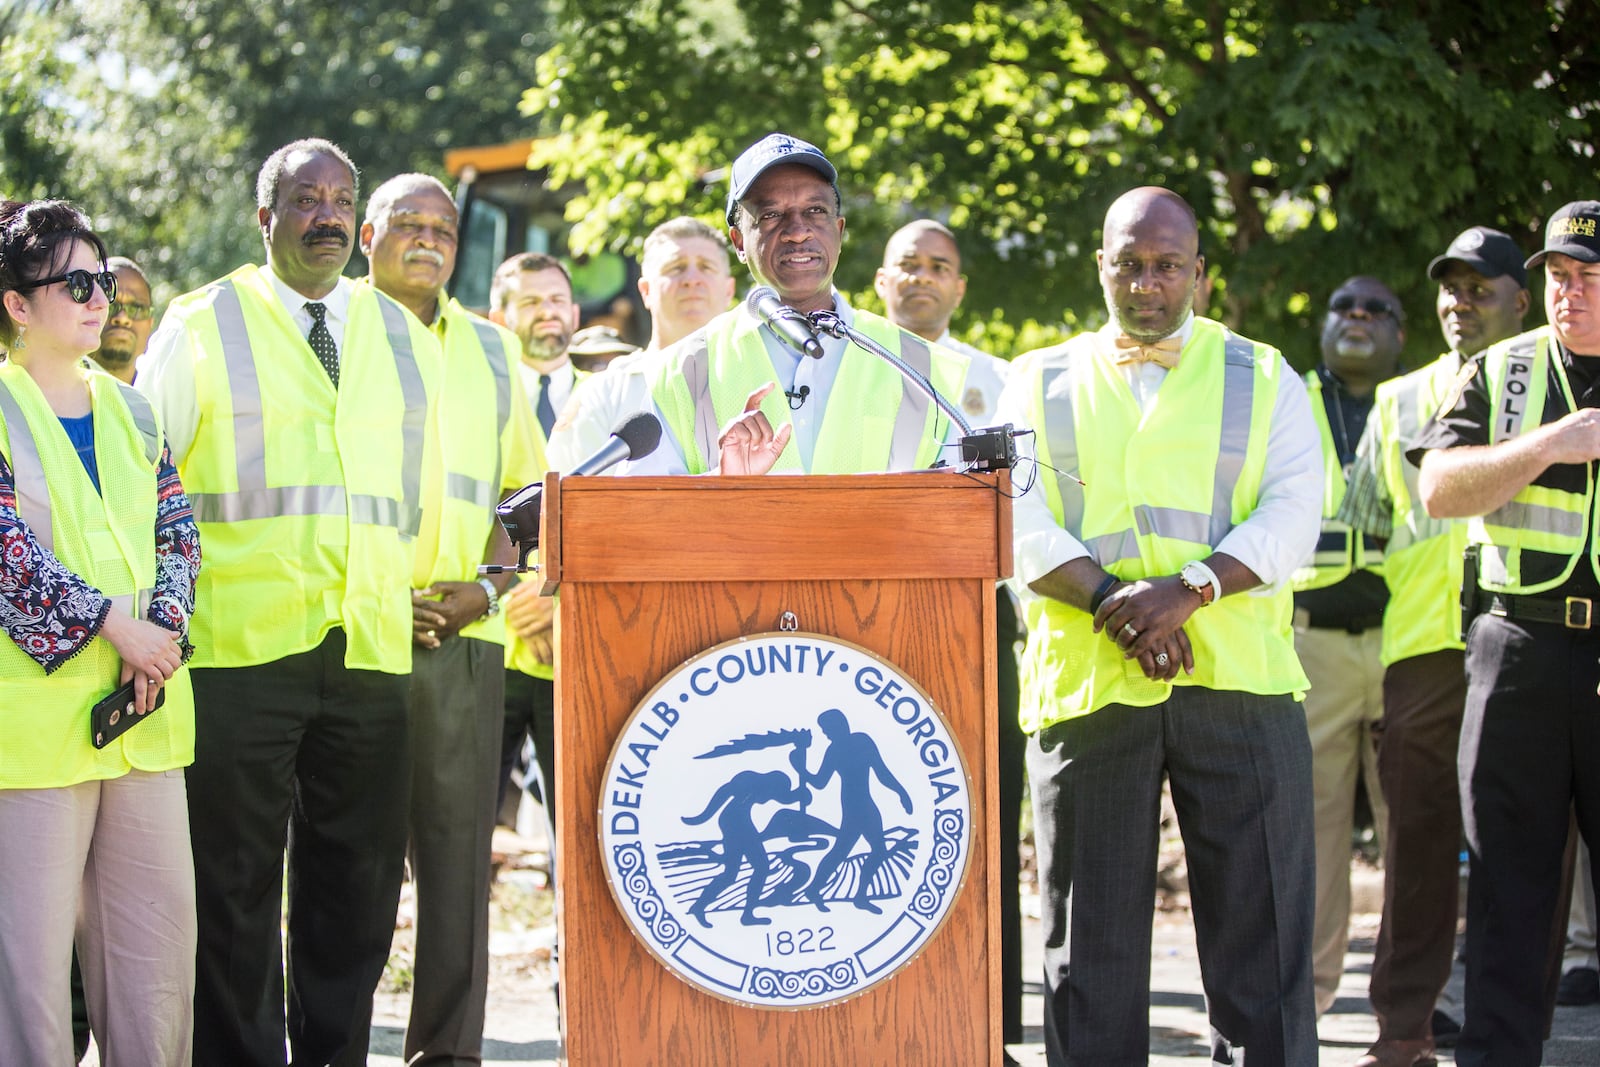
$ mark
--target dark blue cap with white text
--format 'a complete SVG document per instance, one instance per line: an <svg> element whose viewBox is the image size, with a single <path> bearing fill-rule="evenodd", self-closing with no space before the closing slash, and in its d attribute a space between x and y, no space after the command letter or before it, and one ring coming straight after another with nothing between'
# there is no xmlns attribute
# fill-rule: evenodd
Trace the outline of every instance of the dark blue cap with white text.
<svg viewBox="0 0 1600 1067"><path fill-rule="evenodd" d="M837 191L837 170L820 150L810 143L782 133L772 133L747 148L733 163L730 174L730 189L727 202L727 221L730 226L736 225L736 208L762 174L773 166L788 164L804 165L814 170Z"/></svg>

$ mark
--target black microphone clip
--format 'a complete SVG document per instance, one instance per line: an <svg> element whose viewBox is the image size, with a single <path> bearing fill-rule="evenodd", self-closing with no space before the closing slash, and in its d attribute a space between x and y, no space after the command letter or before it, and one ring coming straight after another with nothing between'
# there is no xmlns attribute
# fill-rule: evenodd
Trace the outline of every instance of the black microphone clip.
<svg viewBox="0 0 1600 1067"><path fill-rule="evenodd" d="M803 385L796 391L785 390L785 395L788 400L790 411L796 411L800 409L809 395L811 390L808 385Z"/></svg>

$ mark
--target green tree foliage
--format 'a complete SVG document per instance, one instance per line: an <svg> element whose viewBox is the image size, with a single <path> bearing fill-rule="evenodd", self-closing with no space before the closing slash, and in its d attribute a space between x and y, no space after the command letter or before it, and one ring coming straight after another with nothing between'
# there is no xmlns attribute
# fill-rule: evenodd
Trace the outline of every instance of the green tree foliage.
<svg viewBox="0 0 1600 1067"><path fill-rule="evenodd" d="M1315 362L1318 317L1328 294L1345 276L1367 272L1390 282L1411 312L1409 360L1423 361L1441 348L1423 266L1464 226L1499 225L1532 247L1544 217L1564 200L1593 196L1600 79L1596 6L1586 0L1374 6L1354 0L1162 0L1077 0L1073 3L825 0L557 0L557 46L544 56L523 107L550 138L534 155L557 178L587 189L569 208L581 243L625 247L660 219L683 210L719 218L730 158L762 134L779 128L818 143L841 168L851 234L839 275L841 287L863 297L889 230L913 214L942 216L962 234L970 285L961 323L970 339L1003 353L1105 317L1092 259L1105 207L1128 187L1156 183L1179 191L1196 207L1216 292L1210 310L1244 331L1274 341L1301 367Z"/></svg>
<svg viewBox="0 0 1600 1067"><path fill-rule="evenodd" d="M58 101L50 100L48 87L61 79L62 66L55 52L61 40L48 11L25 4L0 1L0 195L15 199L32 199L45 194L62 182L70 164L70 155L58 141L58 132L70 120Z"/></svg>
<svg viewBox="0 0 1600 1067"><path fill-rule="evenodd" d="M533 78L546 33L541 8L505 0L437 0L427 5L399 5L368 0L266 0L254 4L227 0L75 0L28 24L20 37L29 53L15 52L9 34L0 61L0 176L13 191L66 196L81 204L119 250L148 262L163 296L203 283L263 254L255 222L254 177L266 155L291 139L320 135L341 144L363 172L363 191L399 172L420 171L442 175L444 148L526 136L517 100ZM19 83L8 75L15 67L27 70ZM13 154L14 143L33 152Z"/></svg>

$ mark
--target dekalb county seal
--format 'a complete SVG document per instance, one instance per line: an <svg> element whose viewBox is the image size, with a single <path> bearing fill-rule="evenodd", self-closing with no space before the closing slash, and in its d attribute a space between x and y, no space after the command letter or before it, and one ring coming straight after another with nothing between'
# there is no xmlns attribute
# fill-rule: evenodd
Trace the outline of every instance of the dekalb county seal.
<svg viewBox="0 0 1600 1067"><path fill-rule="evenodd" d="M601 847L611 889L634 934L675 974L715 997L751 1006L790 1009L823 1005L858 994L904 967L939 929L963 883L971 845L970 783L962 757L941 713L916 684L888 663L858 646L816 634L783 631L728 641L695 656L661 681L640 703L613 747L599 801Z"/></svg>

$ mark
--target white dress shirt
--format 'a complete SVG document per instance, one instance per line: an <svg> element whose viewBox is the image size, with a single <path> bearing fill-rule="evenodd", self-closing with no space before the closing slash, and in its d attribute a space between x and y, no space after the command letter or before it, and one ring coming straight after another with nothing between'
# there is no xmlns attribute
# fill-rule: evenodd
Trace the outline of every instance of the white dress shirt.
<svg viewBox="0 0 1600 1067"><path fill-rule="evenodd" d="M184 341L187 331L165 318L152 336L142 359L138 388L147 395L160 413L175 467L181 466L198 430L199 414L191 359L177 354L188 347ZM319 301L327 307L325 321L342 358L345 329L348 322L352 281L341 276L332 291ZM312 329L312 317L303 307L309 300L285 284L269 267L266 271L273 290L304 338Z"/></svg>
<svg viewBox="0 0 1600 1067"><path fill-rule="evenodd" d="M1271 420L1259 501L1254 512L1224 536L1214 550L1239 560L1263 581L1255 593L1265 595L1275 591L1313 551L1319 534L1323 490L1321 445L1304 384L1279 355L1279 382ZM1028 487L1014 505L1015 573L1023 586L1078 558L1091 555L1081 542L1056 523L1035 474L1035 438L1031 434L1018 439L1020 459L1013 480ZM1142 412L1147 409L1166 379L1167 369L1148 361L1118 368ZM996 419L1021 426L1029 425L1031 375L1014 375L1001 399ZM1192 314L1174 335L1187 344L1194 326ZM1108 347L1119 331L1110 325L1101 331Z"/></svg>
<svg viewBox="0 0 1600 1067"><path fill-rule="evenodd" d="M573 364L568 359L552 370L542 372L536 369L525 360L520 360L518 366L526 394L532 409L536 414L541 391L540 378L542 374L548 374L550 378L549 392L553 412L559 415L571 396L575 385L575 374Z"/></svg>
<svg viewBox="0 0 1600 1067"><path fill-rule="evenodd" d="M645 350L615 358L599 371L576 384L566 405L558 411L558 418L547 447L549 468L556 471L570 470L597 452L626 418L634 413L655 411L650 389L650 357L659 358L660 350Z"/></svg>
<svg viewBox="0 0 1600 1067"><path fill-rule="evenodd" d="M960 407L975 430L997 425L997 410L999 399L1010 376L1011 364L962 341L953 338L948 330L934 343L968 357L971 362L962 396L949 398Z"/></svg>

